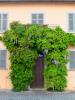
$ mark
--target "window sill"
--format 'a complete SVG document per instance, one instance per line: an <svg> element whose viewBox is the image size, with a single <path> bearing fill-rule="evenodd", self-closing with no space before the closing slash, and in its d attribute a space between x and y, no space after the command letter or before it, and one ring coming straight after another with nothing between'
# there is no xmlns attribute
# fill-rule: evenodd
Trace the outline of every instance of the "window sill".
<svg viewBox="0 0 75 100"><path fill-rule="evenodd" d="M75 71L75 68L71 69L68 69L68 71Z"/></svg>
<svg viewBox="0 0 75 100"><path fill-rule="evenodd" d="M7 70L7 68L4 68L0 67L0 70Z"/></svg>
<svg viewBox="0 0 75 100"><path fill-rule="evenodd" d="M67 33L75 34L75 31L68 31Z"/></svg>

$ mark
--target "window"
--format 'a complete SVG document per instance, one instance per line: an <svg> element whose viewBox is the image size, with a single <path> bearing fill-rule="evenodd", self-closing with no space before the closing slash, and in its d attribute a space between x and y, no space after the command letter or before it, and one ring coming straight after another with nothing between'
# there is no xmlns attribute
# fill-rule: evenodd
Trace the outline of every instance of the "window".
<svg viewBox="0 0 75 100"><path fill-rule="evenodd" d="M32 24L43 24L43 14L42 13L36 14L37 13L33 14L32 15Z"/></svg>
<svg viewBox="0 0 75 100"><path fill-rule="evenodd" d="M75 69L75 51L70 51L70 69Z"/></svg>
<svg viewBox="0 0 75 100"><path fill-rule="evenodd" d="M0 50L0 68L4 69L5 67L6 69L6 60L7 54L7 50Z"/></svg>
<svg viewBox="0 0 75 100"><path fill-rule="evenodd" d="M1 33L5 31L8 27L8 17L6 13L0 13L0 31Z"/></svg>
<svg viewBox="0 0 75 100"><path fill-rule="evenodd" d="M75 32L75 13L69 13L69 31L71 32Z"/></svg>

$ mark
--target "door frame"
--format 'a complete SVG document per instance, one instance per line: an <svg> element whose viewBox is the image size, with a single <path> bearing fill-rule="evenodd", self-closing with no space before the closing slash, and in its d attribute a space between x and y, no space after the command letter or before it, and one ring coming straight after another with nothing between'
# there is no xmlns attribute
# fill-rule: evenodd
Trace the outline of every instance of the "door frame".
<svg viewBox="0 0 75 100"><path fill-rule="evenodd" d="M43 87L41 88L36 88L38 87L32 88L29 84L28 89L31 90L45 90L44 85L44 76L43 78ZM44 55L43 54L39 54L38 58L39 57L42 57L43 55L43 59L44 59ZM43 70L45 67L44 60L43 61Z"/></svg>

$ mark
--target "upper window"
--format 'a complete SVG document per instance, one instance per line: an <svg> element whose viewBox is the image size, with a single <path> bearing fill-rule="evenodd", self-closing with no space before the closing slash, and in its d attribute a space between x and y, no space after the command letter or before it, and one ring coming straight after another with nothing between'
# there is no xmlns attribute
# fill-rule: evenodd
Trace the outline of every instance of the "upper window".
<svg viewBox="0 0 75 100"><path fill-rule="evenodd" d="M70 51L70 69L75 69L75 51Z"/></svg>
<svg viewBox="0 0 75 100"><path fill-rule="evenodd" d="M6 31L6 30L8 27L8 17L6 13L0 13L0 33L1 33L5 31Z"/></svg>
<svg viewBox="0 0 75 100"><path fill-rule="evenodd" d="M0 68L5 69L6 67L6 60L7 54L7 50L0 50Z"/></svg>
<svg viewBox="0 0 75 100"><path fill-rule="evenodd" d="M75 13L69 13L69 31L71 32L75 32Z"/></svg>
<svg viewBox="0 0 75 100"><path fill-rule="evenodd" d="M32 13L32 24L43 24L43 14L42 13L36 14L38 13L34 13L33 15Z"/></svg>

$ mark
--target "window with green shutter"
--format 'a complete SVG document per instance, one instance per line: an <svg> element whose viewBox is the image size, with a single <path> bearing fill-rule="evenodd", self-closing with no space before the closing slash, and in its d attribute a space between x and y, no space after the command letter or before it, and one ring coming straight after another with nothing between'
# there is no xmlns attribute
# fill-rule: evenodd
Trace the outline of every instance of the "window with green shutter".
<svg viewBox="0 0 75 100"><path fill-rule="evenodd" d="M7 55L7 50L0 50L0 68L2 69L6 69L6 65Z"/></svg>

